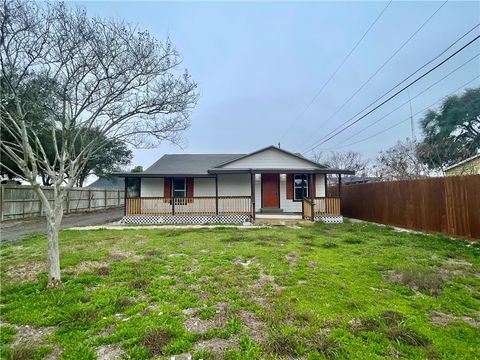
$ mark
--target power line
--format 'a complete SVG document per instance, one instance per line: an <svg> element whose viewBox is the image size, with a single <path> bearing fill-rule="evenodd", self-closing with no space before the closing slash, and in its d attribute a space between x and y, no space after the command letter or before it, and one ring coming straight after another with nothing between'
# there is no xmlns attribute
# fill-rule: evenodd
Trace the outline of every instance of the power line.
<svg viewBox="0 0 480 360"><path fill-rule="evenodd" d="M354 115L349 119L352 119L359 115L364 111L395 89L399 86L417 73L422 69L436 60L445 53L451 48L468 35L473 31L480 26L480 23L478 23L448 46L448 47L443 50L433 58L427 62L408 76L394 86L386 92L383 95L376 99L360 111ZM332 131L336 130L343 125L341 125ZM319 140L323 140L327 135ZM314 143L309 146L312 146L316 143ZM312 137L311 135L307 140ZM309 149L307 147L303 149Z"/></svg>
<svg viewBox="0 0 480 360"><path fill-rule="evenodd" d="M330 116L318 126L312 134L308 137L306 141L315 136L322 128L322 127L338 114L371 80L401 51L426 25L440 10L448 1L447 0L441 4L421 25L421 26L416 29L409 38L408 37L385 62L365 81L346 101Z"/></svg>
<svg viewBox="0 0 480 360"><path fill-rule="evenodd" d="M343 66L363 40L373 27L376 24L383 14L391 4L393 0L390 0L387 4L378 15L354 46L350 51L344 58L331 75L321 87L308 104L294 120L281 136L282 140L285 136L297 122L308 110L325 88L335 76Z"/></svg>
<svg viewBox="0 0 480 360"><path fill-rule="evenodd" d="M423 74L399 90L382 102L356 120L337 132L335 134L334 132L347 123L352 120L355 116L351 118L344 122L338 127L325 136L329 137L324 140L324 137L318 142L306 150L312 150L336 136L361 120L379 108L405 90L441 66L473 43L480 38L480 34L445 59ZM367 109L365 108L362 112ZM303 151L303 153L307 151Z"/></svg>
<svg viewBox="0 0 480 360"><path fill-rule="evenodd" d="M413 98L409 98L409 100L401 104L385 115L381 117L367 126L360 130L354 133L354 134L335 145L336 146L340 145L346 142L352 138L358 135L369 128L373 126L390 115L410 102L415 99L422 95L436 85L456 72L468 64L475 59L480 56L480 52L450 72L426 88L417 94Z"/></svg>
<svg viewBox="0 0 480 360"><path fill-rule="evenodd" d="M412 115L374 134L362 139L346 145L325 149L323 150L331 150L341 148L349 147L356 144L366 141L381 134L386 132L391 129L411 119L411 117L417 116L418 114L422 113L427 110L440 103L449 96L455 93L464 88L477 79L480 78L480 75L478 75L472 79L455 90L434 103L426 107Z"/></svg>

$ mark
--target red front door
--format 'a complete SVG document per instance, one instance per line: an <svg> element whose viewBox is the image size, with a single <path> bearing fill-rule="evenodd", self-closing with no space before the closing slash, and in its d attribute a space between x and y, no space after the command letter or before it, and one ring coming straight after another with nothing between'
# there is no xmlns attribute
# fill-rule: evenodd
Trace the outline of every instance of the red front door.
<svg viewBox="0 0 480 360"><path fill-rule="evenodd" d="M279 174L261 174L262 184L262 208L280 208L279 189Z"/></svg>

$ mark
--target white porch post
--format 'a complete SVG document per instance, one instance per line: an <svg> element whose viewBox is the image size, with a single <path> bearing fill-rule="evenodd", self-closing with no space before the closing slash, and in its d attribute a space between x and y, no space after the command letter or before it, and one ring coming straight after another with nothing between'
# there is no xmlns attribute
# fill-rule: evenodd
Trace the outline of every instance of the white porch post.
<svg viewBox="0 0 480 360"><path fill-rule="evenodd" d="M252 220L255 220L256 205L255 204L255 173L251 172L251 206Z"/></svg>
<svg viewBox="0 0 480 360"><path fill-rule="evenodd" d="M216 174L215 177L215 200L216 212L217 217L219 213L218 208L218 174Z"/></svg>

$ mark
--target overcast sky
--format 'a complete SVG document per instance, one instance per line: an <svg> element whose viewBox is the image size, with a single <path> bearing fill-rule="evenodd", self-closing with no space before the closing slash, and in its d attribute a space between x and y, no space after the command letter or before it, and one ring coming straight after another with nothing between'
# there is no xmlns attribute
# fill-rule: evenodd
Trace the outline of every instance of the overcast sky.
<svg viewBox="0 0 480 360"><path fill-rule="evenodd" d="M402 50L331 120L325 122L440 6L443 2L393 2L378 21L334 78L303 115L294 122L385 6L387 2L136 2L79 2L92 15L122 19L135 24L163 40L168 34L184 59L184 65L199 84L201 99L191 115L191 128L184 134L186 145L184 150L168 144L156 149L136 150L133 165L149 166L165 153L234 153L248 152L279 142L287 150L300 152L366 106L412 72L435 56L480 21L480 2L448 2ZM409 99L406 92L319 148L349 149L359 151L367 157L374 157L377 151L388 147L411 134L409 121L370 140L346 147L338 147L360 140L410 116L410 108L407 104L361 134L362 129ZM412 101L413 114L420 111L480 74L480 62L478 57L462 68ZM410 88L410 97L414 96L480 52L480 40ZM467 37L471 39L480 33L478 28ZM480 86L479 78L468 87ZM417 124L421 115L414 117Z"/></svg>

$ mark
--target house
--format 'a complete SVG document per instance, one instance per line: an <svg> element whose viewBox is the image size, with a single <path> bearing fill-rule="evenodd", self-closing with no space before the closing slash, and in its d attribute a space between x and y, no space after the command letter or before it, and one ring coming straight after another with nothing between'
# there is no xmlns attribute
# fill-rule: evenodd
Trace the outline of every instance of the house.
<svg viewBox="0 0 480 360"><path fill-rule="evenodd" d="M466 159L447 168L445 170L447 176L462 175L473 175L480 174L480 153Z"/></svg>
<svg viewBox="0 0 480 360"><path fill-rule="evenodd" d="M87 186L87 188L111 189L122 189L125 187L124 178L120 178L116 176L112 176L108 178L100 178L94 181L94 182Z"/></svg>
<svg viewBox="0 0 480 360"><path fill-rule="evenodd" d="M129 223L240 223L254 221L257 214L296 214L304 218L334 222L342 221L340 210L340 197L326 197L326 174L345 174L354 175L353 171L329 168L299 155L273 146L270 146L247 154L177 154L165 155L142 173L119 173L115 175L125 178L125 215L122 222Z"/></svg>

